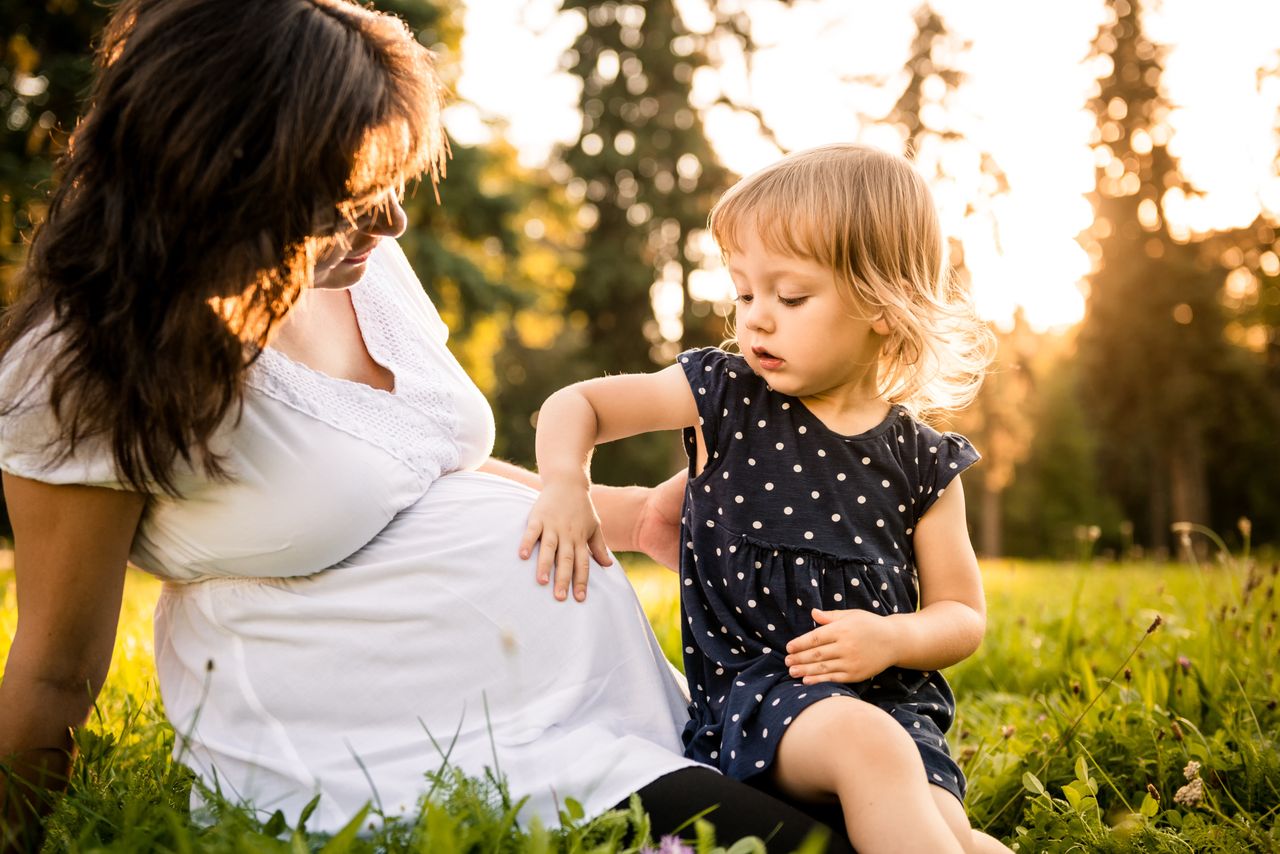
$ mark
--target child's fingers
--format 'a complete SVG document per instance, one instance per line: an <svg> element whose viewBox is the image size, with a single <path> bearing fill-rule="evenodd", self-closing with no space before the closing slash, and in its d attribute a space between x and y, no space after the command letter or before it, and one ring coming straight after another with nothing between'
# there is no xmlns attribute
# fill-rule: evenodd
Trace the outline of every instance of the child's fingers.
<svg viewBox="0 0 1280 854"><path fill-rule="evenodd" d="M809 676L805 677L802 681L804 685L814 685L827 682L839 682L846 683L859 681L850 674L842 671L836 671L831 673Z"/></svg>
<svg viewBox="0 0 1280 854"><path fill-rule="evenodd" d="M827 643L795 653L789 654L785 657L784 662L788 667L811 666L824 661L829 661L838 657L838 649L835 644Z"/></svg>
<svg viewBox="0 0 1280 854"><path fill-rule="evenodd" d="M609 552L601 529L598 527L588 542L588 546L590 550L590 555L602 566L609 566L613 564L613 559Z"/></svg>
<svg viewBox="0 0 1280 854"><path fill-rule="evenodd" d="M536 578L539 584L544 585L549 583L554 566L554 562L558 544L558 537L553 533L549 533L543 530L537 564Z"/></svg>
<svg viewBox="0 0 1280 854"><path fill-rule="evenodd" d="M833 642L837 636L836 631L825 626L821 626L795 638L787 644L786 651L790 654L797 654Z"/></svg>
<svg viewBox="0 0 1280 854"><path fill-rule="evenodd" d="M569 587L573 579L574 567L574 544L569 538L561 541L558 547L555 559L555 577L554 594L556 599L562 601L567 598Z"/></svg>
<svg viewBox="0 0 1280 854"><path fill-rule="evenodd" d="M585 601L591 553L587 546L579 546L576 551L574 557L574 568L573 583L575 599L580 602Z"/></svg>
<svg viewBox="0 0 1280 854"><path fill-rule="evenodd" d="M812 663L800 665L793 665L789 667L789 675L793 678L823 677L836 672L842 672L844 668L840 662L834 659L823 659Z"/></svg>
<svg viewBox="0 0 1280 854"><path fill-rule="evenodd" d="M540 537L543 529L542 522L531 519L528 523L524 533L519 543L518 552L521 559L526 561L530 556L534 545Z"/></svg>

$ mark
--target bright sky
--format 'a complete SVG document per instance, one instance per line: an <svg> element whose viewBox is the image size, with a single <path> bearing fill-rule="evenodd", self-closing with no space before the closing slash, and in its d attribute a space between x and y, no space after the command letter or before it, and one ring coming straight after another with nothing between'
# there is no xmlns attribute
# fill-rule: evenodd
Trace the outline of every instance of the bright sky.
<svg viewBox="0 0 1280 854"><path fill-rule="evenodd" d="M1095 75L1086 57L1104 13L1102 2L1029 3L1012 0L936 0L934 6L952 31L972 45L957 61L969 76L957 98L957 121L977 151L988 151L1008 176L1012 190L997 201L993 217L964 217L965 189L937 188L945 229L963 239L981 314L1003 321L1021 304L1035 328L1074 324L1083 314L1082 280L1090 261L1074 239L1093 216L1084 196L1095 179L1088 139L1095 120L1083 107ZM1258 70L1280 64L1280 3L1270 0L1165 0L1144 17L1150 38L1169 46L1163 83L1174 104L1172 147L1190 180L1207 193L1176 214L1194 231L1251 222L1261 206L1280 212L1280 181L1272 173L1280 79L1259 87ZM784 145L795 149L844 139L894 146L897 137L858 118L886 113L899 93L917 0L797 0L789 9L772 0L737 0L751 14L761 45L751 74L730 58L721 73L695 77L694 98L704 107L722 90L759 108ZM487 136L479 115L503 118L507 137L527 165L544 164L554 144L575 141L580 128L577 80L557 70L559 58L582 26L580 17L559 13L557 0L471 0L467 7L459 95L464 102L450 109L449 129L462 142L476 142ZM754 119L721 106L702 109L707 134L725 165L742 175L777 159L779 152L758 134ZM676 0L687 25L698 32L710 27L705 0ZM890 78L884 87L850 84L841 78L872 75Z"/></svg>

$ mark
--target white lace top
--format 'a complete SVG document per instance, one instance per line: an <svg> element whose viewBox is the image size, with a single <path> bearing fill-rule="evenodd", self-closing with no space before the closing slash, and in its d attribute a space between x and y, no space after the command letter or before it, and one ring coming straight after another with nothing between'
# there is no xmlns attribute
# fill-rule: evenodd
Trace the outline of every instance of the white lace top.
<svg viewBox="0 0 1280 854"><path fill-rule="evenodd" d="M396 375L394 393L319 373L268 347L249 370L242 417L216 436L211 446L224 458L232 480L218 483L190 470L179 473L180 500L158 495L149 504L132 547L131 561L142 569L168 580L190 581L210 577L286 577L312 574L349 556L375 536L402 509L413 503L445 472L478 467L491 452L495 423L486 401L445 347L447 330L394 240L381 241L363 278L350 292L369 355ZM0 421L0 469L49 483L77 483L122 488L109 452L101 443L83 443L74 458L58 461L48 441L57 434L40 373L53 341L24 349L20 345L0 367L0 401L22 400L20 408Z"/></svg>

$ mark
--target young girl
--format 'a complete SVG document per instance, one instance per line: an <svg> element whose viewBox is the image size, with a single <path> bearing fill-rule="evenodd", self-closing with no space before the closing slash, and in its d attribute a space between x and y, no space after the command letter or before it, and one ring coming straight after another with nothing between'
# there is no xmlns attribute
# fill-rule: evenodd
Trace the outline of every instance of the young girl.
<svg viewBox="0 0 1280 854"><path fill-rule="evenodd" d="M921 424L918 412L965 405L976 391L989 358L990 336L974 317L968 296L947 273L939 222L925 182L903 158L851 143L796 153L738 183L716 205L710 220L737 289L736 342L739 355L712 348L686 352L665 371L587 381L552 394L539 414L536 455L544 485L520 547L524 558L540 538L537 579L548 584L554 571L556 598L585 599L589 557L605 554L598 519L587 493L593 445L652 430L683 428L691 465L683 516L682 607L685 668L692 694L685 753L734 777L777 788L798 801L837 802L857 851L1007 851L998 841L970 829L962 804L965 781L944 740L954 713L953 696L939 670L973 653L985 629L985 609L979 571L968 536L959 474L979 457L966 439Z"/></svg>

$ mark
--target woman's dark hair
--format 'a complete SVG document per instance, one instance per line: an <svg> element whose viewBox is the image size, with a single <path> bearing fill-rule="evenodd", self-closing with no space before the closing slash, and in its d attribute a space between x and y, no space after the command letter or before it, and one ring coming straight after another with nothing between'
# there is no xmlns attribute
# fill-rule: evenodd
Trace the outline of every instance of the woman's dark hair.
<svg viewBox="0 0 1280 854"><path fill-rule="evenodd" d="M438 179L448 150L439 118L444 95L430 56L400 20L341 0L123 0L103 33L89 105L59 164L60 179L19 278L19 295L0 326L0 358L47 337L56 343L56 357L47 365L50 399L63 434L50 440L68 454L90 436L110 444L121 480L138 490L176 492L174 473L179 459L200 466L212 476L225 474L208 447L213 432L238 409L247 366L309 279L316 256L330 246L341 225L424 171Z"/></svg>

